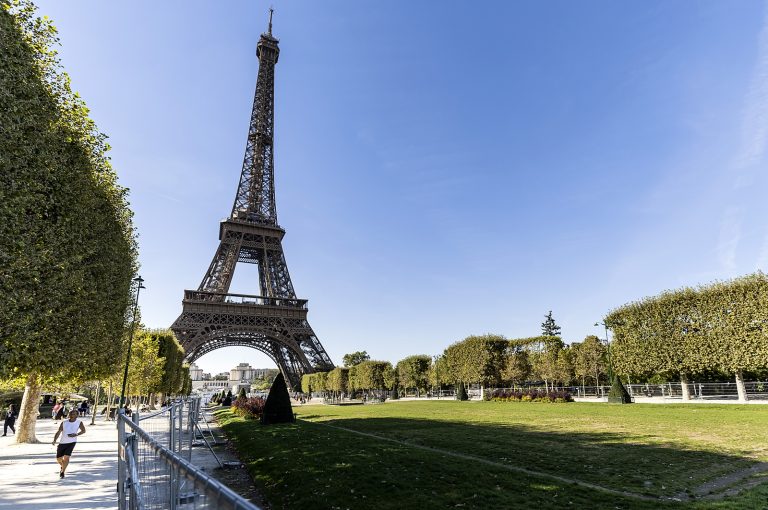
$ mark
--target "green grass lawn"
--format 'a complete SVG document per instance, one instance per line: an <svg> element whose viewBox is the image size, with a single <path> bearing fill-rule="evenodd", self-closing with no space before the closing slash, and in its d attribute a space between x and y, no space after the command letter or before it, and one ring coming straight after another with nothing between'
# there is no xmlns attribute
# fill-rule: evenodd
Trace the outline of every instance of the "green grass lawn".
<svg viewBox="0 0 768 510"><path fill-rule="evenodd" d="M768 485L753 477L746 482L755 485L734 496L711 500L710 490L701 490L704 483L768 460L768 406L660 405L555 404L436 401L413 401L361 406L308 406L296 409L300 419L296 424L265 427L222 410L218 417L256 481L274 508L535 508L618 508L623 509L688 508L749 509L768 508Z"/></svg>

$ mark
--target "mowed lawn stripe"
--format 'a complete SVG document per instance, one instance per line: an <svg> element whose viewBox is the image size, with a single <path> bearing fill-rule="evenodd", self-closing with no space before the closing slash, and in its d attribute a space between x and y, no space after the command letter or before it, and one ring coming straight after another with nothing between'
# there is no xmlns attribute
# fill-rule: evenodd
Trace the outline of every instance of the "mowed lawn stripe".
<svg viewBox="0 0 768 510"><path fill-rule="evenodd" d="M530 470L522 467L493 461L488 459L458 452L427 446L420 444L415 444L367 432L364 432L322 422L317 422L307 421L310 423L372 438L378 440L392 442L412 448L416 448L447 456L478 462L500 468L521 473L535 477L551 479L566 484L573 484L619 496L648 501L659 501L657 497L616 490L575 479L567 478L548 473Z"/></svg>
<svg viewBox="0 0 768 510"><path fill-rule="evenodd" d="M513 508L542 510L553 508L602 508L636 510L663 508L750 510L768 507L768 486L760 475L753 477L756 487L719 500L693 498L693 492L668 492L678 486L689 487L699 476L679 460L691 454L701 462L694 465L715 473L723 468L715 463L734 459L748 464L760 457L766 414L764 406L653 406L565 405L470 402L436 402L422 401L346 407L328 406L303 406L295 409L301 419L295 424L265 427L252 420L235 417L227 411L218 414L225 431L235 445L249 470L274 508L420 508ZM659 481L656 470L674 478L661 480L662 495L638 491L632 477ZM636 464L645 451L656 452L673 467ZM581 461L592 452L588 472L573 462L572 455ZM686 503L661 499L673 495L691 498ZM527 463L538 455L545 470ZM632 493L652 500L626 496L622 492ZM525 472L539 472L553 476L543 477ZM571 478L587 484L566 483ZM581 477L594 476L598 484Z"/></svg>
<svg viewBox="0 0 768 510"><path fill-rule="evenodd" d="M338 426L407 442L460 453L574 480L622 492L660 497L672 497L693 490L710 480L755 465L765 452L766 430L760 423L768 418L768 408L764 406L639 406L611 406L603 404L562 404L416 401L388 403L383 405L344 407L323 406L320 414L314 406L298 409L299 415L306 419L331 423Z"/></svg>
<svg viewBox="0 0 768 510"><path fill-rule="evenodd" d="M451 508L507 509L511 508L544 510L566 508L585 509L604 508L634 510L647 510L659 508L660 501L640 500L550 478L543 478L490 463L484 463L431 450L365 436L359 432L324 426L300 420L293 424L263 427L256 421L235 416L229 411L221 411L216 414L223 429L238 451L241 458L273 509L396 509L417 508L421 510ZM678 508L678 504L665 505L664 508Z"/></svg>

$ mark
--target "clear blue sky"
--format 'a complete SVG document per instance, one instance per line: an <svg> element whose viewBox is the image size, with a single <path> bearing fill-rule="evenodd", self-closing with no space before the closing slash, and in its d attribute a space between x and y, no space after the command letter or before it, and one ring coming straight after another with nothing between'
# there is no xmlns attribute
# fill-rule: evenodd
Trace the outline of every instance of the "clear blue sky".
<svg viewBox="0 0 768 510"><path fill-rule="evenodd" d="M310 301L310 322L335 363L347 352L365 349L375 358L393 361L414 353L436 354L467 335L491 332L513 337L537 335L545 313L551 309L568 343L602 331L592 325L614 306L670 288L726 278L768 267L768 215L766 155L768 136L768 21L766 5L760 2L619 2L275 1L274 34L280 39L281 57L276 69L276 171L278 218L287 233L283 246L297 293ZM38 4L60 29L62 61L102 131L110 135L113 161L123 184L129 187L141 249L141 273L148 285L140 300L146 325L167 328L180 312L183 289L197 287L217 247L218 222L229 213L239 177L257 70L255 45L266 24L267 2L114 2L39 0ZM224 349L207 355L198 364L215 373L242 361L272 367L265 357L247 349ZM240 265L231 291L257 293L256 268Z"/></svg>

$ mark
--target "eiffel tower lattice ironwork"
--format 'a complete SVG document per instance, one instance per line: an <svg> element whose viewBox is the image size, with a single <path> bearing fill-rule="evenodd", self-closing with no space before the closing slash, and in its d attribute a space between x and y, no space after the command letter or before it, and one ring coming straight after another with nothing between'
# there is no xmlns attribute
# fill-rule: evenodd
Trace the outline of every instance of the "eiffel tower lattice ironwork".
<svg viewBox="0 0 768 510"><path fill-rule="evenodd" d="M219 236L220 244L198 290L185 290L182 312L171 327L186 351L186 359L192 362L214 349L230 346L248 346L264 352L276 363L294 389L300 388L300 375L318 370L331 370L334 365L307 321L307 301L296 297L285 260L281 242L285 232L277 223L275 199L273 149L274 117L274 70L279 54L278 40L272 36L272 14L270 10L269 29L260 38L256 48L259 65L256 89L241 176L230 217L220 223ZM231 294L229 290L237 262L256 264L259 270L260 295Z"/></svg>

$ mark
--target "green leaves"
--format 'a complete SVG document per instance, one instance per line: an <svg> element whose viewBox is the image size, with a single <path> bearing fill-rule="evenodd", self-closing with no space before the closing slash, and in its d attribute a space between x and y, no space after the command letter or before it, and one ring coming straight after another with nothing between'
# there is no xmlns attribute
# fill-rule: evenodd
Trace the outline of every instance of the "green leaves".
<svg viewBox="0 0 768 510"><path fill-rule="evenodd" d="M398 362L395 368L397 375L398 383L401 388L405 388L426 389L429 383L428 377L431 364L431 358L426 355L414 355L409 356Z"/></svg>
<svg viewBox="0 0 768 510"><path fill-rule="evenodd" d="M36 18L31 2L7 3L0 2L0 205L0 347L0 377L17 376L35 371L46 378L84 380L104 377L113 372L124 359L126 313L131 302L131 279L136 269L136 244L126 190L117 184L117 177L108 160L106 137L96 129L81 98L72 92L67 74L62 71L53 47L58 42L55 29L48 20Z"/></svg>
<svg viewBox="0 0 768 510"><path fill-rule="evenodd" d="M768 368L768 279L761 271L736 279L693 288L686 288L670 291L619 307L608 314L605 320L615 334L612 346L613 363L617 373L632 375L662 374L666 375L693 374L709 371L719 371L731 374L741 371L758 371Z"/></svg>
<svg viewBox="0 0 768 510"><path fill-rule="evenodd" d="M452 382L458 382L490 384L497 383L502 380L502 373L505 363L505 355L509 342L501 335L486 334L486 335L468 337L462 341L453 344L446 349L443 357L446 370L445 378Z"/></svg>

